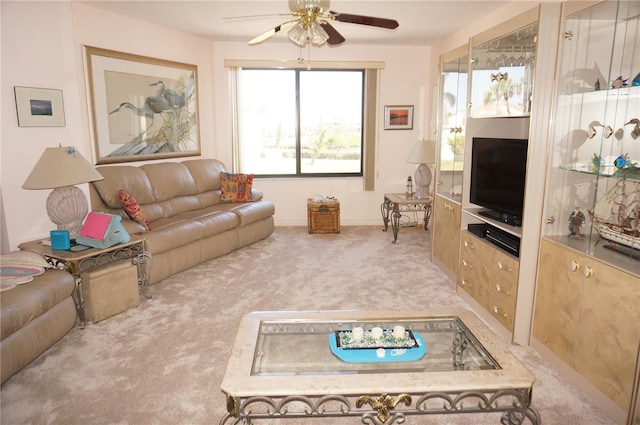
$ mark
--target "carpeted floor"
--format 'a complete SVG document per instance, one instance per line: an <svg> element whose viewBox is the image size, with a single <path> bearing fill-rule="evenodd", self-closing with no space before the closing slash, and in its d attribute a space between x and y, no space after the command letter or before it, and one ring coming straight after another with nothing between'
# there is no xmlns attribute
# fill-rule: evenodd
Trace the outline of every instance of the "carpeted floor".
<svg viewBox="0 0 640 425"><path fill-rule="evenodd" d="M140 306L81 330L77 328L1 387L0 424L5 425L32 424L217 424L225 412L225 401L220 385L240 318L247 312L258 310L384 309L470 308L455 292L454 283L429 261L429 233L419 228L402 228L397 244L391 244L392 235L381 231L381 226L344 227L339 235L309 235L305 227L278 227L270 238L167 279L151 287L152 299L142 301ZM537 379L533 394L533 405L540 411L544 425L611 425L615 422L604 414L580 391L568 384L531 348L510 346L510 350L530 369ZM406 424L484 425L501 423L499 415L407 417ZM275 424L360 424L358 418L342 419L318 419L259 422Z"/></svg>

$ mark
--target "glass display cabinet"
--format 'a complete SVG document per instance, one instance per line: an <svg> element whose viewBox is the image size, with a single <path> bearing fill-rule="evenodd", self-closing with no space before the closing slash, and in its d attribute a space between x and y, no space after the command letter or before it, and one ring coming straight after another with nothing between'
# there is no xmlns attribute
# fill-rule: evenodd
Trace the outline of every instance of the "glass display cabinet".
<svg viewBox="0 0 640 425"><path fill-rule="evenodd" d="M556 95L549 146L549 158L541 243L539 253L533 328L533 345L540 343L583 378L578 385L583 386L587 382L611 401L600 405L620 423L628 416L632 400L638 348L640 341L640 327L629 325L640 323L640 131L639 123L640 112L640 2L610 1L570 14L566 13L561 30L560 51L556 73Z"/></svg>
<svg viewBox="0 0 640 425"><path fill-rule="evenodd" d="M546 195L544 236L619 267L640 274L640 167L640 32L639 24L640 2L607 2L606 3L570 16L566 19L561 42L561 54L557 76L557 94L554 123L552 131L548 184Z"/></svg>
<svg viewBox="0 0 640 425"><path fill-rule="evenodd" d="M538 23L533 23L497 38L473 46L471 54L471 77L470 114L472 118L492 117L529 116L531 111L531 99L533 75L535 60Z"/></svg>
<svg viewBox="0 0 640 425"><path fill-rule="evenodd" d="M437 168L439 172L438 183L436 190L439 194L459 202L461 199L466 116L468 73L468 44L443 55L441 63L441 103L440 107L442 123L439 134L440 143Z"/></svg>
<svg viewBox="0 0 640 425"><path fill-rule="evenodd" d="M432 257L433 261L442 266L449 276L454 280L458 270L458 258L461 212L466 114L468 75L468 44L442 55L440 65L441 69L439 114L441 118L438 135L437 162L437 182L433 208Z"/></svg>

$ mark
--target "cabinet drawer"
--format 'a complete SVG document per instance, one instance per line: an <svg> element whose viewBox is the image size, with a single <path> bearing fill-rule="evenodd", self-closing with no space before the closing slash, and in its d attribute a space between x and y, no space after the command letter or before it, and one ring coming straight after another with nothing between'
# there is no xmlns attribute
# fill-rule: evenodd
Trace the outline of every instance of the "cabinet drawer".
<svg viewBox="0 0 640 425"><path fill-rule="evenodd" d="M513 331L515 311L515 299L513 303L507 303L501 302L498 299L492 298L492 303L488 307L489 312L506 327L509 331Z"/></svg>

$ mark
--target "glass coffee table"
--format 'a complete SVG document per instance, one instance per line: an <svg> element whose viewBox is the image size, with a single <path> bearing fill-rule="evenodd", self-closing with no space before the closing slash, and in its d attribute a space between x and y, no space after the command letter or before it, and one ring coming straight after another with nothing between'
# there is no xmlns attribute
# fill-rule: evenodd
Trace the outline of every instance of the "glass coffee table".
<svg viewBox="0 0 640 425"><path fill-rule="evenodd" d="M364 423L382 425L403 423L407 415L430 415L460 413L501 413L499 420L503 425L540 424L541 420L537 411L531 404L534 377L472 312L464 310L428 310L406 313L395 311L318 311L256 312L245 315L241 321L233 348L221 386L227 402L227 412L219 424L251 424L253 419L357 417ZM355 343L355 330L364 331L365 337ZM382 338L374 340L370 337L381 329L384 333ZM403 331L407 338L394 339L395 331Z"/></svg>

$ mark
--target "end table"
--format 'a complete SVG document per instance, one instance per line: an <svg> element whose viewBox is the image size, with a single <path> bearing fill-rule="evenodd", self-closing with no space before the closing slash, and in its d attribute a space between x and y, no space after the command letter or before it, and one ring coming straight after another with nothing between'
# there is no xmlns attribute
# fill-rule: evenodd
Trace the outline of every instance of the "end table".
<svg viewBox="0 0 640 425"><path fill-rule="evenodd" d="M82 293L82 283L83 273L87 273L128 260L137 266L138 285L142 287L143 293L146 298L151 298L148 287L152 257L150 253L144 250L145 237L132 235L130 242L118 244L104 249L91 248L76 252L64 250L54 250L50 246L43 244L43 240L37 240L23 243L19 245L19 249L39 252L44 255L48 262L57 268L69 271L75 279L74 299L81 329L85 327L85 303Z"/></svg>
<svg viewBox="0 0 640 425"><path fill-rule="evenodd" d="M392 243L396 243L399 230L401 213L411 211L415 212L424 211L424 229L428 231L428 226L432 211L432 197L420 198L415 197L407 198L405 194L393 193L385 193L383 202L381 205L381 210L384 226L384 231L387 231L389 221L391 221L394 239Z"/></svg>

